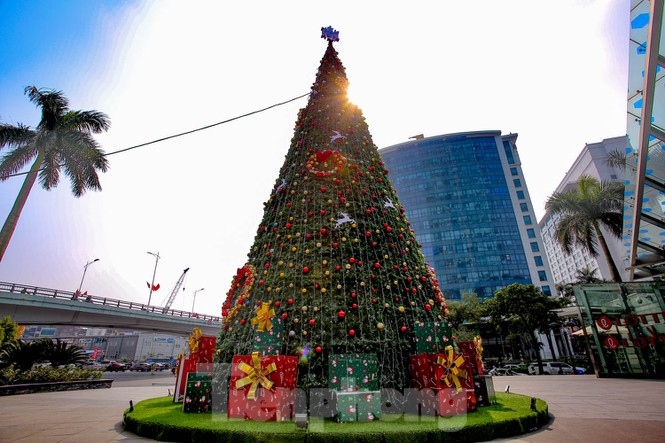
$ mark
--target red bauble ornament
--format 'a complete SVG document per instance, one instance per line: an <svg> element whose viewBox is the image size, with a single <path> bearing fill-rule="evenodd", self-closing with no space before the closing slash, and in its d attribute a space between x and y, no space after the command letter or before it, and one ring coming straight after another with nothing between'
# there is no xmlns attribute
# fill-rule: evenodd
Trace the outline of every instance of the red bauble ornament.
<svg viewBox="0 0 665 443"><path fill-rule="evenodd" d="M352 337L355 336L356 333L355 330L351 329L351 331L350 329L348 333L350 337L351 335Z"/></svg>
<svg viewBox="0 0 665 443"><path fill-rule="evenodd" d="M275 301L274 304L275 307L279 307L281 306L281 302L279 301Z"/></svg>
<svg viewBox="0 0 665 443"><path fill-rule="evenodd" d="M309 268L307 267L303 267L303 273L307 274L309 272Z"/></svg>
<svg viewBox="0 0 665 443"><path fill-rule="evenodd" d="M431 311L431 307L428 303L426 306L425 304L425 310L427 311Z"/></svg>
<svg viewBox="0 0 665 443"><path fill-rule="evenodd" d="M381 267L380 263L376 262L374 265L374 269L375 268L377 269Z"/></svg>
<svg viewBox="0 0 665 443"><path fill-rule="evenodd" d="M346 314L345 311L341 310L337 313L339 319L344 319Z"/></svg>
<svg viewBox="0 0 665 443"><path fill-rule="evenodd" d="M289 305L291 305L295 302L294 301L293 299L288 299L288 301L287 301Z"/></svg>
<svg viewBox="0 0 665 443"><path fill-rule="evenodd" d="M315 350L317 353L321 353L322 352L322 348L321 346L317 346L315 349Z"/></svg>
<svg viewBox="0 0 665 443"><path fill-rule="evenodd" d="M315 320L314 319L310 319L309 321L309 325L312 326L316 325L315 324Z"/></svg>
<svg viewBox="0 0 665 443"><path fill-rule="evenodd" d="M246 319L241 319L240 323L243 325L246 323Z"/></svg>
<svg viewBox="0 0 665 443"><path fill-rule="evenodd" d="M405 332L407 331L407 327L405 326L403 326L400 328L401 332Z"/></svg>
<svg viewBox="0 0 665 443"><path fill-rule="evenodd" d="M327 233L327 229L325 228L321 228L320 232L323 236L324 235Z"/></svg>
<svg viewBox="0 0 665 443"><path fill-rule="evenodd" d="M332 245L332 246L336 248L338 245L338 243L337 242L333 242Z"/></svg>
<svg viewBox="0 0 665 443"><path fill-rule="evenodd" d="M287 319L288 318L288 314L287 313L283 313L282 316L283 319Z"/></svg>
<svg viewBox="0 0 665 443"><path fill-rule="evenodd" d="M342 268L338 265L336 265L335 268L336 271L338 271Z"/></svg>
<svg viewBox="0 0 665 443"><path fill-rule="evenodd" d="M357 296L358 295L354 292L353 292L350 294L352 298L356 298Z"/></svg>
<svg viewBox="0 0 665 443"><path fill-rule="evenodd" d="M348 259L348 262L351 264L355 263L355 259L352 257Z"/></svg>
<svg viewBox="0 0 665 443"><path fill-rule="evenodd" d="M355 303L353 303L352 306L353 309L357 309L358 307L359 306Z"/></svg>

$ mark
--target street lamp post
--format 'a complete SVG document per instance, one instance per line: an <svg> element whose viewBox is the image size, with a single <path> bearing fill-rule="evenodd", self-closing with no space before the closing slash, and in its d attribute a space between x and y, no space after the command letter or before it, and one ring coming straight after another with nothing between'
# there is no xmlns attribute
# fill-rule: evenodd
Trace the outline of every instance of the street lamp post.
<svg viewBox="0 0 665 443"><path fill-rule="evenodd" d="M199 289L194 291L193 301L192 306L192 313L194 312L194 308L196 296L198 292L202 291L206 288L201 288Z"/></svg>
<svg viewBox="0 0 665 443"><path fill-rule="evenodd" d="M97 258L85 264L83 273L80 284L78 290L79 294L80 293L88 266L100 260Z"/></svg>
<svg viewBox="0 0 665 443"><path fill-rule="evenodd" d="M152 279L150 287L149 297L148 302L148 306L150 306L152 293L153 291L156 272L158 262L161 257L160 257L159 253L153 253L148 251L147 253L154 256L156 260Z"/></svg>

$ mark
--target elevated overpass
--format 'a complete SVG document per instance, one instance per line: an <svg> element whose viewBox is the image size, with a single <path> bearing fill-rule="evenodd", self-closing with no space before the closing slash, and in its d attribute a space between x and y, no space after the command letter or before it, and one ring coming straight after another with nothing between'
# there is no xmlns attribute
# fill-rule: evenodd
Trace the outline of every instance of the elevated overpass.
<svg viewBox="0 0 665 443"><path fill-rule="evenodd" d="M78 295L73 292L50 289L14 283L0 282L0 319L8 315L20 325L52 325L93 327L138 330L185 335L189 335L196 326L202 330L203 335L217 336L222 326L221 317L194 313L146 305L139 303L89 295Z"/></svg>

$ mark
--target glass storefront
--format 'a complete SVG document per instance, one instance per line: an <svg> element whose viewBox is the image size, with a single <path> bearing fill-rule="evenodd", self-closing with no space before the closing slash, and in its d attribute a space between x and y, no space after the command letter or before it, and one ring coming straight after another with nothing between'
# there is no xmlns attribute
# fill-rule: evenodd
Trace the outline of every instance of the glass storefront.
<svg viewBox="0 0 665 443"><path fill-rule="evenodd" d="M574 292L579 306L583 324L582 331L592 356L592 362L598 376L625 376L665 378L665 298L665 282L635 283L574 285Z"/></svg>

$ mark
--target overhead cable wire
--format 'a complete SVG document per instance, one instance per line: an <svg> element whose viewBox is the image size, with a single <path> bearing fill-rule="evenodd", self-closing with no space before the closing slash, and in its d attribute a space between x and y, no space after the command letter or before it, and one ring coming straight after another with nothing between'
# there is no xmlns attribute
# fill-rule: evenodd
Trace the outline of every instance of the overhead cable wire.
<svg viewBox="0 0 665 443"><path fill-rule="evenodd" d="M160 142L208 129L259 113L287 104L307 96L310 94L309 92L285 101L271 105L267 107L234 117L215 123L187 131L171 135L157 139L104 154L107 157L112 155L129 151L138 148L143 147ZM11 174L2 177L2 180L12 177L23 175L26 175L32 171L28 171Z"/></svg>

